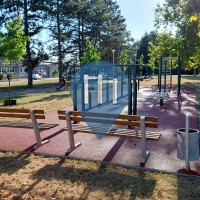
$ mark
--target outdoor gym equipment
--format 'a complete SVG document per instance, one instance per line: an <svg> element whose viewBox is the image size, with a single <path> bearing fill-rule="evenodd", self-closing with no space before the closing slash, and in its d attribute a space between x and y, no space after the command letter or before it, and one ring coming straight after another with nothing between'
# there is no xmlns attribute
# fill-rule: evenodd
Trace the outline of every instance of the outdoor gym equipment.
<svg viewBox="0 0 200 200"><path fill-rule="evenodd" d="M152 76L152 72L151 68L147 65L134 64L132 65L114 65L113 70L108 71L111 73L109 81L106 77L103 81L101 74L102 74L102 68L107 65L105 64L103 66L89 65L89 68L85 70L83 69L79 74L75 73L72 81L71 88L72 95L74 108L74 111L77 111L78 100L81 102L81 112L99 105L98 104L103 104L102 97L106 100L105 104L109 102L109 94L110 92L108 88L109 83L114 85L112 90L113 96L112 103L115 104L119 101L117 100L128 95L128 115L137 115L137 81L138 81L150 78ZM92 99L93 97L89 91L89 86L87 80L87 74L88 76L88 81L93 79L98 81L98 88L97 86L98 95L97 99L97 105L91 105ZM78 72L85 66L68 66L67 70L71 72ZM105 95L102 95L102 86L106 84ZM125 76L127 77L127 81L124 86ZM142 70L143 74L139 74ZM125 86L127 86L127 91L125 87ZM109 66L112 64L107 64ZM120 73L120 71L123 72L124 73ZM86 108L86 104L88 108Z"/></svg>
<svg viewBox="0 0 200 200"><path fill-rule="evenodd" d="M178 62L178 87L177 92L178 96L180 96L181 84L181 61L180 56L178 57L160 57L159 71L158 76L158 85L159 91L154 93L153 96L156 97L160 104L160 106L163 106L163 100L167 98L168 98L169 94L166 90L167 84L166 85L167 76L167 72L170 76L170 89L172 86L172 62L173 60L177 60ZM168 72L167 70L167 61L171 61L170 66L170 68ZM162 84L162 76L164 76L164 81L162 86ZM163 62L164 64L164 69L163 66Z"/></svg>
<svg viewBox="0 0 200 200"><path fill-rule="evenodd" d="M102 104L103 102L103 97L102 93L103 87L102 89L102 84L103 84L107 83L105 84L112 83L113 85L113 104L117 104L117 82L118 82L117 78L113 78L113 80L103 80L103 76L104 75L100 74L97 76L88 76L88 74L85 74L84 77L84 90L85 94L84 95L85 99L84 100L85 104L88 104L89 103L88 99L89 101L89 89L88 91L89 86L88 81L91 80L99 80L97 81L98 85L98 104Z"/></svg>

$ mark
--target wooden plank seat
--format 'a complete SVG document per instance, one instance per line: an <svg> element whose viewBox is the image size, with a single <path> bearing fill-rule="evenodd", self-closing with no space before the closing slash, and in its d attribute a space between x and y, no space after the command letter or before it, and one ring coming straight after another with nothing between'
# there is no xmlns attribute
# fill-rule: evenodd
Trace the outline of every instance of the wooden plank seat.
<svg viewBox="0 0 200 200"><path fill-rule="evenodd" d="M0 121L0 126L5 127L9 127L24 128L33 128L33 126L32 122L25 122L15 121L17 122L9 121ZM38 123L38 126L40 130L48 130L57 126L58 126L58 124L54 124L42 123Z"/></svg>
<svg viewBox="0 0 200 200"><path fill-rule="evenodd" d="M45 115L44 110L38 109L22 109L4 108L0 108L0 118L3 118L3 120L0 120L0 126L3 127L25 128L33 129L34 131L37 144L33 147L36 148L37 148L46 143L49 142L48 140L42 141L40 134L40 131L47 130L56 126L58 126L58 124L53 124L37 122L37 119L45 119ZM5 121L4 118L8 118L13 119L13 118L18 119L31 119L31 122L15 121Z"/></svg>
<svg viewBox="0 0 200 200"><path fill-rule="evenodd" d="M68 111L58 110L58 116L60 120L66 120L67 124L66 130L68 130L68 135L70 144L70 148L66 152L70 152L82 144L79 143L75 144L74 138L74 134L78 132L85 133L89 133L102 134L108 136L115 136L141 139L141 145L142 155L140 161L141 163L145 163L149 155L149 151L146 150L146 140L159 140L161 134L156 132L146 131L146 128L158 128L158 117L149 117L134 115L135 116L129 115L118 115L112 114L96 113L86 112ZM119 126L134 127L134 128L139 126L140 130L135 129L131 129L121 128L115 126L108 129L104 129L104 124L111 124ZM72 121L76 122L99 123L99 126L95 125L91 127L86 126L81 124L73 124Z"/></svg>

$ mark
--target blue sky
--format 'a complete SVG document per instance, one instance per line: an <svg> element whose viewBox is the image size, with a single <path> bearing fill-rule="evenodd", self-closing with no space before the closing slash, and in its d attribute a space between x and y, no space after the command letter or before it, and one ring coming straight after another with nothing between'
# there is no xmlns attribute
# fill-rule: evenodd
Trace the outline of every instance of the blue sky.
<svg viewBox="0 0 200 200"><path fill-rule="evenodd" d="M131 32L132 37L137 40L142 38L141 37L146 33L144 32L149 32L153 30L155 30L154 25L154 9L159 2L161 4L166 1L164 0L116 0L116 1L120 7L122 16L126 19L127 29L127 30Z"/></svg>

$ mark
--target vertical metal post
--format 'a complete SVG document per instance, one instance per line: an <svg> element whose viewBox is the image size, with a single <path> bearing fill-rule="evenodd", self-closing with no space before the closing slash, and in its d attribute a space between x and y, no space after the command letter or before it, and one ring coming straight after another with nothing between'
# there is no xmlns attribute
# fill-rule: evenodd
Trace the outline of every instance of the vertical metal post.
<svg viewBox="0 0 200 200"><path fill-rule="evenodd" d="M113 104L117 104L117 82L118 84L117 78L113 78Z"/></svg>
<svg viewBox="0 0 200 200"><path fill-rule="evenodd" d="M33 128L34 130L36 141L37 144L34 146L34 149L38 148L44 144L45 144L50 141L48 140L42 141L40 134L40 132L36 118L35 113L35 111L34 110L30 110L30 114Z"/></svg>
<svg viewBox="0 0 200 200"><path fill-rule="evenodd" d="M128 66L128 114L131 115L132 115L132 89L131 74L131 70L132 72L131 67L134 67L132 66Z"/></svg>
<svg viewBox="0 0 200 200"><path fill-rule="evenodd" d="M85 104L88 104L88 92L89 94L88 90L89 84L89 79L88 74L85 74L84 77L84 82L83 80L84 86L84 100Z"/></svg>
<svg viewBox="0 0 200 200"><path fill-rule="evenodd" d="M30 110L30 114L32 122L32 125L34 130L36 141L39 148L42 144L42 142L40 134L40 130L39 130L37 121L35 115L35 111L34 110Z"/></svg>
<svg viewBox="0 0 200 200"><path fill-rule="evenodd" d="M139 81L140 73L140 65L138 65L137 68L138 79L137 86L138 86L137 89L138 91L140 87L140 79Z"/></svg>
<svg viewBox="0 0 200 200"><path fill-rule="evenodd" d="M161 91L161 89L162 85L161 87L162 75L162 57L160 57L160 61L159 70L159 94Z"/></svg>
<svg viewBox="0 0 200 200"><path fill-rule="evenodd" d="M123 68L122 66L121 73L121 97L123 97L123 87L124 77L124 73Z"/></svg>
<svg viewBox="0 0 200 200"><path fill-rule="evenodd" d="M82 144L80 143L75 144L73 131L72 126L70 115L70 111L66 111L65 113L66 117L66 121L68 130L68 135L70 146L71 147L67 149L67 153L70 153L71 152L76 148Z"/></svg>
<svg viewBox="0 0 200 200"><path fill-rule="evenodd" d="M141 145L142 153L140 161L141 163L145 163L147 159L150 154L147 150L146 147L146 131L145 120L145 116L141 116L140 118L140 122L141 136Z"/></svg>
<svg viewBox="0 0 200 200"><path fill-rule="evenodd" d="M133 100L133 113L131 114L136 115L137 113L137 80L136 82L137 74L137 65L135 65L133 69L133 95L134 93Z"/></svg>
<svg viewBox="0 0 200 200"><path fill-rule="evenodd" d="M165 61L164 68L164 92L166 92L166 78L167 74L166 73L166 69L167 61Z"/></svg>
<svg viewBox="0 0 200 200"><path fill-rule="evenodd" d="M178 96L180 96L181 84L181 60L179 55L178 57Z"/></svg>
<svg viewBox="0 0 200 200"><path fill-rule="evenodd" d="M82 77L80 77L81 83L81 99L82 111L85 111L85 91L84 88L85 90L84 85L84 77L83 79L84 75L84 68L82 68L80 76Z"/></svg>
<svg viewBox="0 0 200 200"><path fill-rule="evenodd" d="M76 111L77 111L77 89L76 82L74 79L73 88L73 110ZM75 77L74 78L75 80Z"/></svg>
<svg viewBox="0 0 200 200"><path fill-rule="evenodd" d="M186 116L186 170L190 170L189 155L189 113L187 113Z"/></svg>
<svg viewBox="0 0 200 200"><path fill-rule="evenodd" d="M107 102L109 102L109 85L108 78L107 76L106 88L106 92Z"/></svg>
<svg viewBox="0 0 200 200"><path fill-rule="evenodd" d="M103 78L101 74L99 74L98 77L98 104L102 104L103 100L102 102L102 80Z"/></svg>
<svg viewBox="0 0 200 200"><path fill-rule="evenodd" d="M93 107L92 106L92 95L90 91L89 93L89 108Z"/></svg>
<svg viewBox="0 0 200 200"><path fill-rule="evenodd" d="M170 88L172 88L172 61L171 59L170 68Z"/></svg>

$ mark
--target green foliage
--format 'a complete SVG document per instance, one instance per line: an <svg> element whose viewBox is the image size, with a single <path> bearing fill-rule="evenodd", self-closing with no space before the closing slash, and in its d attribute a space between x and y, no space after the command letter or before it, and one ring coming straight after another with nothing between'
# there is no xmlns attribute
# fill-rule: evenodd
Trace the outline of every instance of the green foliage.
<svg viewBox="0 0 200 200"><path fill-rule="evenodd" d="M93 46L89 40L88 38L86 41L86 47L85 52L83 57L81 57L81 65L95 61L99 61L101 59L100 54L100 52Z"/></svg>
<svg viewBox="0 0 200 200"><path fill-rule="evenodd" d="M143 53L140 57L139 62L140 65L144 64L144 57Z"/></svg>
<svg viewBox="0 0 200 200"><path fill-rule="evenodd" d="M156 63L161 56L164 57L176 57L177 55L178 50L177 47L177 39L172 36L171 34L164 33L162 34L158 34L157 38L156 36L156 41L154 45L152 42L149 42L149 46L148 49L149 53L148 55L150 58L148 62L149 66L151 66L153 70L154 69L156 68ZM174 66L175 68L175 65Z"/></svg>
<svg viewBox="0 0 200 200"><path fill-rule="evenodd" d="M192 63L196 60L190 58L196 57L195 56L200 45L200 37L199 39L200 33L200 6L199 1L195 0L183 0L179 1L175 0L165 0L165 3L162 5L157 5L157 8L155 9L156 15L156 23L157 27L161 27L164 26L165 28L170 27L170 30L176 29L177 50L182 59L183 67L187 69L192 69L194 65L197 65Z"/></svg>
<svg viewBox="0 0 200 200"><path fill-rule="evenodd" d="M122 50L120 56L120 64L125 65L123 64L127 64L128 55L127 50Z"/></svg>
<svg viewBox="0 0 200 200"><path fill-rule="evenodd" d="M11 73L7 74L7 78L10 82L12 80L13 76L13 75L14 74Z"/></svg>
<svg viewBox="0 0 200 200"><path fill-rule="evenodd" d="M157 43L156 42L157 33L153 31L149 32L151 33L145 33L143 37L141 39L138 44L137 51L137 58L140 58L142 54L144 56L143 61L143 63L146 63L144 64L148 63L149 59L150 59L148 53L149 55L149 48L148 50L149 42L151 42L153 44Z"/></svg>
<svg viewBox="0 0 200 200"><path fill-rule="evenodd" d="M25 51L26 43L29 38L25 36L24 37L24 33L22 29L22 21L20 17L18 17L18 18L12 21L8 21L6 27L6 33L4 33L0 32L0 53L1 55L4 59L7 64L9 64L15 61L22 59L22 57L25 53Z"/></svg>
<svg viewBox="0 0 200 200"><path fill-rule="evenodd" d="M3 78L3 74L0 74L0 80L4 79Z"/></svg>
<svg viewBox="0 0 200 200"><path fill-rule="evenodd" d="M58 69L57 68L53 68L51 72L52 76L54 77L58 75Z"/></svg>

